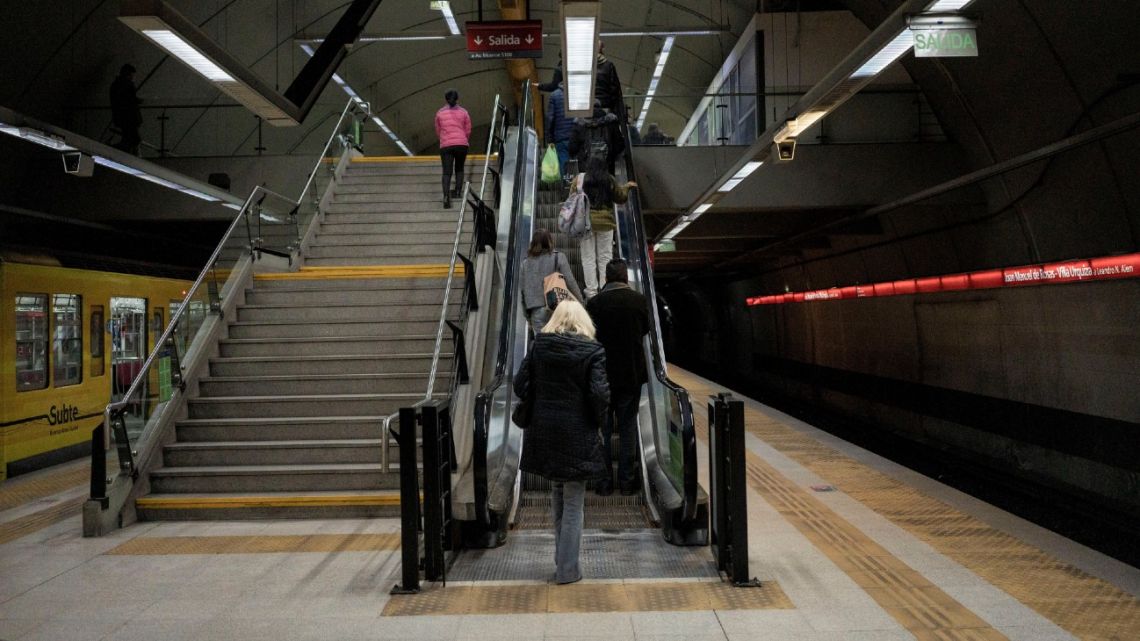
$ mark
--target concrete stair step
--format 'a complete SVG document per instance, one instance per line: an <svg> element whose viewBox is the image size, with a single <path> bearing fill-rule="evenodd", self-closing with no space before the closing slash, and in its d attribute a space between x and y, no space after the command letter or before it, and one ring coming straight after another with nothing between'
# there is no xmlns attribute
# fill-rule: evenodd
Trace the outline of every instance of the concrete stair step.
<svg viewBox="0 0 1140 641"><path fill-rule="evenodd" d="M165 467L154 470L150 476L151 489L154 493L283 492L364 490L399 489L398 465L392 465L390 472L384 473L379 462L370 464L360 463L294 465L235 465L188 467Z"/></svg>
<svg viewBox="0 0 1140 641"><path fill-rule="evenodd" d="M450 230L421 233L411 232L402 230L398 232L362 233L352 233L352 229L343 231L337 230L321 230L314 244L320 246L347 246L370 245L374 246L395 245L405 246L432 245L446 245L450 248L454 244L455 236L454 225ZM466 250L471 241L472 230L470 225L465 225L465 230L461 232L459 245L462 251Z"/></svg>
<svg viewBox="0 0 1140 641"><path fill-rule="evenodd" d="M231 520L272 519L279 520L316 518L320 519L398 517L400 512L399 490L308 492L187 493L175 494L155 493L136 499L136 506L140 519L150 521L173 520L181 521L196 520L224 521Z"/></svg>
<svg viewBox="0 0 1140 641"><path fill-rule="evenodd" d="M189 418L323 417L343 416L378 415L386 416L405 406L410 406L424 397L423 392L400 394L331 394L264 396L237 396L188 399Z"/></svg>
<svg viewBox="0 0 1140 641"><path fill-rule="evenodd" d="M357 212L374 213L379 215L436 212L458 212L458 201L453 198L453 206L448 209L443 208L442 195L436 197L432 195L425 194L423 198L408 202L398 202L370 201L362 198L356 199L352 202L336 201L327 205L325 209L326 213L352 213Z"/></svg>
<svg viewBox="0 0 1140 641"><path fill-rule="evenodd" d="M302 465L356 463L377 463L382 461L382 439L371 439L246 441L196 442L170 444L164 448L163 462L166 467L209 467L263 465ZM397 446L394 441L390 443L389 460L398 461Z"/></svg>
<svg viewBox="0 0 1140 641"><path fill-rule="evenodd" d="M336 192L352 193L353 190L365 190L365 193L382 190L387 193L406 193L442 195L442 184L438 176L433 180L427 177L413 180L395 180L390 177L360 174L346 174L337 183Z"/></svg>
<svg viewBox="0 0 1140 641"><path fill-rule="evenodd" d="M422 277L353 277L342 274L338 276L332 275L319 278L283 278L271 279L255 278L253 289L248 291L260 292L281 291L335 291L343 289L356 290L362 289L423 290L437 291L441 292L446 283L447 264L443 264L441 271L442 276ZM307 271L303 270L296 275L308 275Z"/></svg>
<svg viewBox="0 0 1140 641"><path fill-rule="evenodd" d="M327 206L323 224L337 224L357 222L376 223L446 222L451 222L453 230L459 215L458 205L453 203L453 208L445 209L441 206L418 211L385 211L377 210L374 206L366 204L333 204ZM470 208L465 211L465 218L470 219Z"/></svg>
<svg viewBox="0 0 1140 641"><path fill-rule="evenodd" d="M364 304L428 304L441 305L443 298L443 281L436 287L384 287L382 283L378 286L366 287L356 287L346 286L322 288L279 288L270 290L254 289L246 289L246 304L254 306L279 305L345 304L358 302ZM453 287L450 295L451 301L462 299L462 289Z"/></svg>
<svg viewBox="0 0 1140 641"><path fill-rule="evenodd" d="M201 397L219 397L243 395L340 394L399 393L426 392L429 375L422 373L350 374L300 375L294 374L282 375L205 377L199 381L199 392ZM438 371L436 385L445 389L450 385L450 367L446 372Z"/></svg>
<svg viewBox="0 0 1140 641"><path fill-rule="evenodd" d="M331 320L350 321L419 321L438 320L442 311L442 300L434 303L426 303L415 304L395 301L377 304L335 304L251 305L240 306L237 311L239 322L249 322L283 320L295 322L311 322ZM454 306L449 306L448 317L458 317L459 310Z"/></svg>
<svg viewBox="0 0 1140 641"><path fill-rule="evenodd" d="M418 259L422 257L430 258L435 262L449 262L454 246L453 242L438 243L434 244L393 242L385 245L365 244L323 244L319 240L307 249L306 260L325 258L406 258L413 257Z"/></svg>
<svg viewBox="0 0 1140 641"><path fill-rule="evenodd" d="M431 161L423 161L412 163L388 163L354 162L349 164L345 169L346 175L358 176L362 175L379 176L433 176L438 179L442 173L441 162L436 158ZM479 164L480 168L484 161L480 160ZM467 164L473 167L470 160ZM465 170L469 168L465 166Z"/></svg>
<svg viewBox="0 0 1140 641"><path fill-rule="evenodd" d="M448 239L454 239L456 224L456 218L431 222L426 222L421 220L397 222L365 221L361 222L323 222L318 230L316 238L323 243L328 236L362 236L367 235L388 237L393 236L413 236L421 234L446 234ZM473 232L474 226L468 216L463 225L463 234L467 235Z"/></svg>
<svg viewBox="0 0 1140 641"><path fill-rule="evenodd" d="M390 257L334 257L328 258L320 257L306 258L306 266L321 267L378 265L385 266L408 265L434 265L439 264L441 260L445 260L444 267L446 271L446 260L450 260L450 255L445 259L440 256L392 256Z"/></svg>
<svg viewBox="0 0 1140 641"><path fill-rule="evenodd" d="M262 376L270 375L291 376L342 374L377 374L391 372L425 374L431 370L432 352L414 354L364 355L340 355L318 356L313 355L219 358L210 359L209 368L211 377ZM444 343L445 352L440 354L441 371L450 371L451 345Z"/></svg>
<svg viewBox="0 0 1140 641"><path fill-rule="evenodd" d="M348 337L313 339L306 338L242 339L223 339L219 342L220 356L224 358L234 357L273 356L322 356L345 355L365 356L388 355L403 353L432 353L434 349L435 335L419 335L383 337Z"/></svg>
<svg viewBox="0 0 1140 641"><path fill-rule="evenodd" d="M339 189L333 195L332 204L370 203L383 204L406 204L430 202L438 203L442 196L442 186L436 183L436 191L406 192L394 192L387 190L383 184L377 184L374 188L368 189L369 185L352 185L355 189L351 191L347 191Z"/></svg>
<svg viewBox="0 0 1140 641"><path fill-rule="evenodd" d="M313 323L309 322L280 321L272 322L234 322L229 325L229 337L238 339L255 338L307 338L376 336L422 334L435 334L438 327L438 320L420 320L418 321L346 321Z"/></svg>
<svg viewBox="0 0 1140 641"><path fill-rule="evenodd" d="M376 438L382 434L385 416L370 416L238 418L189 419L177 421L175 427L178 443L222 441L230 442L239 441L289 440L362 439Z"/></svg>

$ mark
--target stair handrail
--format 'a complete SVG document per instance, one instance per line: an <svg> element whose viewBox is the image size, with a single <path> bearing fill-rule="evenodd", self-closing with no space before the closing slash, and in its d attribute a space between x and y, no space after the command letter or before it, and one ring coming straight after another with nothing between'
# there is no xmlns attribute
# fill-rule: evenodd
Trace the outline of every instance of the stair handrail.
<svg viewBox="0 0 1140 641"><path fill-rule="evenodd" d="M418 408L432 399L442 348L442 339L446 321L457 258L468 197L473 195L470 181L466 181L464 185L453 248L450 261L447 282L445 286L439 324L435 341L428 385L424 397L412 406ZM505 121L505 110L501 105L501 96L497 93L493 108L491 125L488 131L488 138L480 192L475 198L482 205L494 142L496 135L496 124ZM391 423L399 418L399 409L384 418L382 430L381 453L382 472L387 473L390 469L390 453ZM480 235L477 228L472 239L472 248ZM456 349L463 349L462 345L457 345ZM453 391L455 378L453 372ZM468 309L465 303L462 308Z"/></svg>
<svg viewBox="0 0 1140 641"><path fill-rule="evenodd" d="M369 113L369 104L357 98L351 98L346 104L307 179L304 188L294 201L260 185L256 186L247 197L191 287L186 292L177 310L173 313L163 332L120 400L108 403L103 412L103 423L106 427L103 433L103 448L109 450L113 415L122 414L148 376L159 354L166 349L166 345L199 289L211 271L215 269L218 258L240 223L244 221L248 228L251 205L258 208L266 196L273 196L295 206L300 206L309 190L333 142L341 130L341 125L354 109ZM125 462L120 459L120 468L134 477L138 474L133 458ZM143 432L137 439L141 441L148 432L145 426ZM92 490L97 486L93 477ZM299 231L297 242L302 237ZM254 249L251 238L250 249Z"/></svg>
<svg viewBox="0 0 1140 641"><path fill-rule="evenodd" d="M658 310L652 262L643 223L640 199L640 189L632 188L627 202L628 238L631 250L635 252L642 268L652 327L649 333L649 356L654 377L666 389L676 402L679 414L683 463L682 487L678 488L682 499L682 515L685 520L693 519L698 511L696 430L691 403L687 390L670 379L667 372L660 315ZM618 123L626 146L625 165L628 180L636 178L633 156L633 145L624 111ZM619 96L619 104L624 105L624 98Z"/></svg>
<svg viewBox="0 0 1140 641"><path fill-rule="evenodd" d="M476 442L487 439L491 400L496 390L504 385L513 373L508 370L511 355L510 330L512 315L519 303L515 296L518 278L518 234L517 225L512 223L505 252L503 289L504 293L500 312L501 326L496 347L496 359L491 381L481 389L476 397L475 412ZM514 187L511 220L516 221L523 207L524 189L526 138L525 134L526 120L531 111L531 84L529 80L524 82L522 92L523 100L519 114ZM475 493L477 519L485 526L492 526L489 505L490 487L476 488ZM484 458L476 455L473 462L477 480L481 478L489 487L491 483L484 451Z"/></svg>

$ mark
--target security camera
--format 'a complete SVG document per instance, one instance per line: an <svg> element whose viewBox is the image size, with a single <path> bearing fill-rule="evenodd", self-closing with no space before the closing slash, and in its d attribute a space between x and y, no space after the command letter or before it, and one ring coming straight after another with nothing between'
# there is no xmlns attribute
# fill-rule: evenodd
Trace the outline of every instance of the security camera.
<svg viewBox="0 0 1140 641"><path fill-rule="evenodd" d="M776 151L776 159L779 161L791 161L794 157L796 142L794 137L775 143Z"/></svg>
<svg viewBox="0 0 1140 641"><path fill-rule="evenodd" d="M77 151L63 153L62 157L65 173L81 177L89 177L93 175L94 162L92 157Z"/></svg>

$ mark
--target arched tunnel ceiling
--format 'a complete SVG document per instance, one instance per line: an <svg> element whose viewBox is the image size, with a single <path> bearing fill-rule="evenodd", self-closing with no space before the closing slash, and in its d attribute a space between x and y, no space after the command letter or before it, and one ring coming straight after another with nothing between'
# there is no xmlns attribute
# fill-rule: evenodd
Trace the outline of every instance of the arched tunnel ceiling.
<svg viewBox="0 0 1140 641"><path fill-rule="evenodd" d="M977 0L970 8L981 15L979 59L904 60L904 68L921 88L951 142L958 144L972 168L984 167L1140 110L1140 51L1132 42L1140 16L1140 2L1073 3L1018 0ZM10 36L0 42L0 56L8 63L0 89L0 104L97 138L105 138L108 121L107 88L122 62L135 63L149 106L167 105L166 146L179 155L249 155L258 142L253 115L117 22L117 0L76 0L65 3L0 3L0 20ZM1055 163L1027 167L981 185L988 211L1012 210L1012 215L976 233L992 233L994 241L960 242L947 269L1134 250L1140 237L1140 187L1134 177L1140 164L1140 136L1134 131L1060 157ZM435 143L431 120L446 87L458 88L476 123L488 122L494 94L511 92L501 61L468 62L461 38L434 42L390 42L357 45L338 69L416 153L431 153ZM677 134L717 69L757 7L772 11L845 8L868 28L878 25L902 0L608 0L603 3L604 29L728 27L722 35L679 37L649 118ZM325 34L348 3L344 0L168 0L270 84L286 87L305 60L296 38ZM319 149L346 96L331 83L306 121L299 128L263 128L267 154L311 154ZM661 37L613 38L606 43L628 93L641 93L648 84ZM383 2L364 31L446 33L445 24L425 0ZM557 1L536 0L531 12L557 33ZM558 39L549 39L538 73L546 80L557 59ZM369 153L395 154L398 148L376 133L366 141ZM475 19L476 0L453 0L459 22ZM147 111L143 134L147 141L158 142L157 111ZM486 19L498 18L494 1L485 0Z"/></svg>
<svg viewBox="0 0 1140 641"><path fill-rule="evenodd" d="M118 3L114 0L78 0L66 3L5 3L0 10L4 25L15 37L0 44L2 58L25 63L7 70L0 94L1 104L98 138L106 136L109 118L107 90L120 65L129 61L139 69L137 80L145 107L172 106L166 110L166 146L178 156L253 154L257 141L254 116L177 62L165 58L159 50L117 21ZM378 112L414 152L427 152L435 143L431 119L447 88L456 87L476 123L488 121L495 93L510 94L510 84L501 61L468 61L462 37L438 41L369 42L356 45L337 70ZM284 90L307 59L296 39L325 35L348 4L345 0L169 0L171 4L268 83ZM753 3L698 0L625 0L603 2L603 29L730 27L723 35L686 36L678 40L659 93L679 97L656 100L652 116L668 129L679 130L754 10ZM327 132L326 120L342 107L347 96L331 83L306 121L298 128L263 128L263 144L271 154L311 151L320 147ZM630 94L645 93L662 39L657 37L609 38L606 48ZM412 32L442 34L448 32L439 12L430 10L427 1L386 0L364 28L366 33ZM543 20L546 33L558 33L558 0L533 0L531 17ZM549 38L538 66L541 79L546 80L558 61L559 38ZM158 109L146 109L142 134L147 143L159 143ZM458 22L477 19L477 0L452 0ZM399 153L397 147L377 136L372 143L372 153ZM495 1L485 0L485 20L499 18Z"/></svg>

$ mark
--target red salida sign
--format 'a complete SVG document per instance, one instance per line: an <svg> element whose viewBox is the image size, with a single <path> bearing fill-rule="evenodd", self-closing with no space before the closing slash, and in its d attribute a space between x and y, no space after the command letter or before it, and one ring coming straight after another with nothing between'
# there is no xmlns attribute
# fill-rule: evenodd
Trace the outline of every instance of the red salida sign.
<svg viewBox="0 0 1140 641"><path fill-rule="evenodd" d="M525 21L466 22L467 49L469 53L469 59L521 58L542 58L542 20Z"/></svg>

